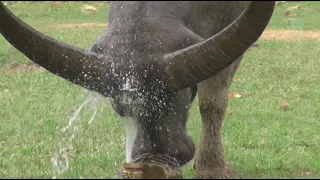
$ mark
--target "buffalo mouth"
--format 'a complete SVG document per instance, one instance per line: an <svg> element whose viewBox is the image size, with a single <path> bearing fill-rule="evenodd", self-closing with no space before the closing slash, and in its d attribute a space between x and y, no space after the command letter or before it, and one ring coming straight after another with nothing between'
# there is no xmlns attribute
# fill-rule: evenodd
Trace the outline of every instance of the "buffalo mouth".
<svg viewBox="0 0 320 180"><path fill-rule="evenodd" d="M178 167L180 167L180 165L176 158L168 156L169 155L155 154L157 155L151 154L144 154L133 160L133 163L143 163L166 164L173 168Z"/></svg>
<svg viewBox="0 0 320 180"><path fill-rule="evenodd" d="M156 155L152 154L144 154L135 159L130 163L123 163L119 174L121 178L126 179L137 179L135 178L144 179L155 179L153 178L162 179L180 179L182 178L180 166L179 162L174 158L171 157L167 155L157 154Z"/></svg>

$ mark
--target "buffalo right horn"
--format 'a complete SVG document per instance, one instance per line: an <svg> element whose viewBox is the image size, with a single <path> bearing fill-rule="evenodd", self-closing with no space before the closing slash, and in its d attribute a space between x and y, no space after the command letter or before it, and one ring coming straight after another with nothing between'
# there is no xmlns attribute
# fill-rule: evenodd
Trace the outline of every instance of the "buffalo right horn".
<svg viewBox="0 0 320 180"><path fill-rule="evenodd" d="M275 1L251 1L244 11L234 22L217 34L203 41L189 47L165 55L164 58L168 63L165 70L171 81L172 85L178 89L181 89L196 85L198 83L216 74L230 65L242 55L262 34L268 24L274 10Z"/></svg>

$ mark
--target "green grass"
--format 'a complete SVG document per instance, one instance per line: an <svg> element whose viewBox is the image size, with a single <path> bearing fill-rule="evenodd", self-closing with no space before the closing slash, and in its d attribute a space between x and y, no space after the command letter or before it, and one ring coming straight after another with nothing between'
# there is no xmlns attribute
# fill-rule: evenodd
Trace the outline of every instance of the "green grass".
<svg viewBox="0 0 320 180"><path fill-rule="evenodd" d="M91 2L89 1L85 3L75 3L71 1L61 2L57 7L51 6L52 2L38 2L34 1L28 2L19 1L17 2L7 2L7 5L14 14L20 18L25 22L34 26L42 25L46 25L54 23L81 23L94 22L105 23L107 19L108 15L108 7L109 9L108 3L104 2ZM82 6L85 4L94 6L98 8L97 12L87 14L82 12Z"/></svg>
<svg viewBox="0 0 320 180"><path fill-rule="evenodd" d="M320 96L320 50L319 41L311 41L282 42L274 41L258 41L260 47L249 50L244 59L236 75L230 91L240 93L243 98L230 100L223 126L223 139L226 156L236 171L243 178L320 178L320 172L320 119L319 109L320 104L317 100ZM51 159L55 153L59 151L59 144L66 133L69 136L72 130L62 133L61 129L67 125L70 118L87 97L83 89L47 72L39 73L10 72L2 69L12 63L32 64L0 37L0 99L0 178L49 178L53 176ZM93 111L89 106L80 112L80 120L75 122L75 126L79 128L71 144L73 148L69 153L71 160L70 168L58 177L63 178L112 178L125 158L124 130L120 118L115 115L106 99L102 98L97 104L98 111L94 123L88 124ZM50 7L49 3L29 2L21 2L8 6L11 10L30 25L59 40L88 50L99 34L103 31L104 27L93 27L70 29L47 28L46 25L60 23L105 22L108 4L101 5L97 2L89 2L100 9L96 15L84 15L80 9L83 3L62 3L55 11L47 12L46 8ZM312 11L302 11L303 30L320 30L319 23L320 18L314 10L320 7L320 3L301 2L301 7L309 7ZM201 121L196 99L191 109L188 124L188 132L196 143L200 135ZM275 14L268 29L296 29L281 22L284 18L281 13L289 6L294 6L298 3L286 3L277 7ZM289 102L289 110L285 112L278 110L281 99ZM189 165L183 168L184 178L191 178L194 172Z"/></svg>
<svg viewBox="0 0 320 180"><path fill-rule="evenodd" d="M282 29L303 30L314 30L316 31L320 29L320 24L318 23L317 23L320 17L320 3L318 2L304 1L306 2L300 1L302 2L287 2L277 5L275 10L274 15L271 20L270 24L267 29ZM286 11L292 7L297 7L295 6L300 5L301 9L294 9L289 11L294 15L290 17L285 15L284 15ZM292 19L292 21L287 21L288 19Z"/></svg>

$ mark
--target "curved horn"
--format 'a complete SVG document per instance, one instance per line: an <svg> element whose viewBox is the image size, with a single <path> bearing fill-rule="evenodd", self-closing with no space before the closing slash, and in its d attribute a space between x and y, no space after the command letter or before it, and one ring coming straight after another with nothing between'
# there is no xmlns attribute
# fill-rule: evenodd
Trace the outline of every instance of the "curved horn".
<svg viewBox="0 0 320 180"><path fill-rule="evenodd" d="M31 60L43 67L52 73L65 79L73 83L94 91L100 92L105 95L108 95L112 89L111 83L114 79L112 71L112 61L106 56L100 55L86 51L58 41L53 39L34 29L23 22L8 10L2 2L0 2L0 32L7 41L18 50Z"/></svg>
<svg viewBox="0 0 320 180"><path fill-rule="evenodd" d="M214 75L230 65L239 57L259 38L269 22L270 19L274 10L275 1L252 1L238 18L231 24L223 30L214 36L204 41L184 49L173 52L164 56L168 63L165 71L166 71L173 86L179 89L182 89L196 84Z"/></svg>

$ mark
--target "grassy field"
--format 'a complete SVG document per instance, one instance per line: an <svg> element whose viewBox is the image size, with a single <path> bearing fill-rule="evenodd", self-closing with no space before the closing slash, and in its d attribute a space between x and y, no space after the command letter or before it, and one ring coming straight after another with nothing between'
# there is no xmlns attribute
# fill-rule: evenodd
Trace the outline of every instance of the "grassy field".
<svg viewBox="0 0 320 180"><path fill-rule="evenodd" d="M248 51L237 73L230 91L240 94L242 98L231 98L223 126L223 139L226 156L233 166L236 172L243 178L320 178L320 110L320 98L320 52L319 39L305 40L297 37L296 41L288 42L269 40L258 40L259 47ZM17 64L33 64L6 42L1 35L0 40L0 178L51 178L56 175L60 178L113 178L121 162L125 161L125 150L124 129L120 118L116 116L105 98L100 98L96 101L91 101L80 111L79 118L71 127L64 132L60 130L68 124L69 120L88 96L85 90L47 72L38 69L32 70ZM88 50L105 27L96 27L58 28L53 24L78 23L105 23L109 4L101 2L87 2L91 5L98 7L98 11L91 13L82 13L81 8L84 3L65 3L55 6L47 2L20 2L16 3L8 3L8 7L20 18L30 25L52 37L62 41ZM301 2L299 3L284 3L278 6L267 30L305 30L320 31L320 2ZM196 99L191 109L188 124L188 132L197 143L200 133L201 121ZM70 168L63 173L58 175L52 161L52 157L63 148L61 144L69 147L67 151L69 158ZM184 178L191 178L194 173L190 164L183 168ZM279 109L281 100L289 103L289 108L286 112ZM286 10L299 4L301 9L290 10L291 15L284 15ZM97 110L94 121L90 124L90 117Z"/></svg>

